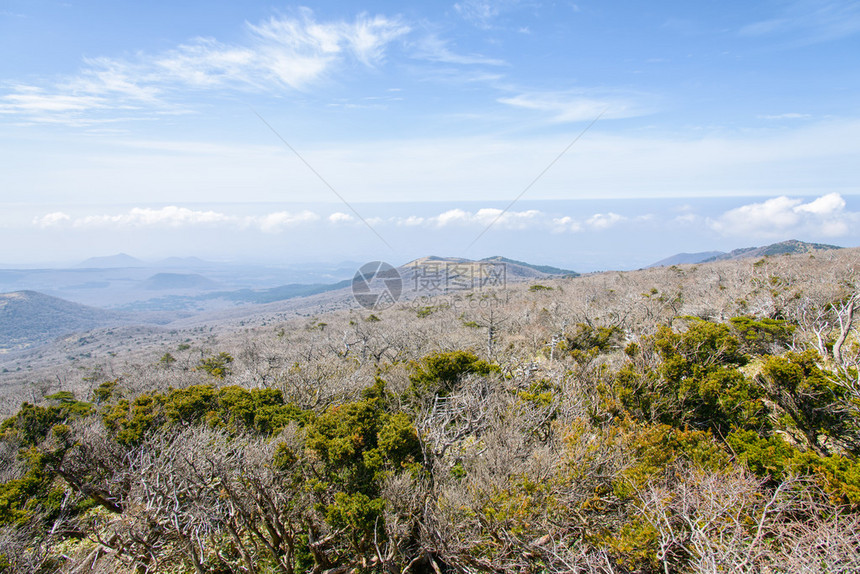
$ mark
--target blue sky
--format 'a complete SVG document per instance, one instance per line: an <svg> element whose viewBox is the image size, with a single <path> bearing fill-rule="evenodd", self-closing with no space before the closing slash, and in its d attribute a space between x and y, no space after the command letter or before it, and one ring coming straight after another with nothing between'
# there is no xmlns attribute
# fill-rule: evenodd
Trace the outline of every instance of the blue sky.
<svg viewBox="0 0 860 574"><path fill-rule="evenodd" d="M3 0L0 4L0 250L0 263L61 262L124 251L143 258L180 255L277 261L380 258L397 263L428 254L479 257L498 254L581 269L635 267L678 251L726 249L791 238L860 246L860 97L860 3L839 1L697 2L567 2L463 0L456 2L316 2L311 5L263 2L164 2Z"/></svg>

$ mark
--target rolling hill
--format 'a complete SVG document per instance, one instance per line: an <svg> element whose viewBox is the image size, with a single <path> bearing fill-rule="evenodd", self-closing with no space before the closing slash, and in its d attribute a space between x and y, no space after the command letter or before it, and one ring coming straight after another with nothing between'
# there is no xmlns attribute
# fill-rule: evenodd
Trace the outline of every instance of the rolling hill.
<svg viewBox="0 0 860 574"><path fill-rule="evenodd" d="M687 253L679 253L663 259L648 266L648 268L653 267L659 267L686 264L695 264L721 256L726 254L725 252L719 251L705 251L707 252Z"/></svg>
<svg viewBox="0 0 860 574"><path fill-rule="evenodd" d="M0 294L0 353L28 349L50 341L65 334L78 331L85 331L112 324L121 324L129 322L129 318L122 314L89 307L32 291L20 291L11 293Z"/></svg>

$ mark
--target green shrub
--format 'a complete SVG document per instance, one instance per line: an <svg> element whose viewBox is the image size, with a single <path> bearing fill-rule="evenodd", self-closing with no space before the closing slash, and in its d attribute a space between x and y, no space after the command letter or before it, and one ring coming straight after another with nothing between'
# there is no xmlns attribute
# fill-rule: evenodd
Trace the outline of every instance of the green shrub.
<svg viewBox="0 0 860 574"><path fill-rule="evenodd" d="M601 326L596 328L586 324L581 323L577 325L574 333L566 337L564 344L565 349L569 351L590 351L595 349L600 352L604 352L620 346L624 334L622 330L616 326L608 327Z"/></svg>
<svg viewBox="0 0 860 574"><path fill-rule="evenodd" d="M742 350L748 353L762 355L772 353L777 350L787 348L791 342L795 327L784 320L767 318L759 319L746 316L740 316L730 319L730 324L741 341Z"/></svg>
<svg viewBox="0 0 860 574"><path fill-rule="evenodd" d="M409 378L410 382L409 393L412 397L436 396L445 396L451 392L462 377L471 374L486 376L492 372L498 371L498 367L480 359L472 353L465 351L451 351L429 355L418 361L409 363L413 371Z"/></svg>
<svg viewBox="0 0 860 574"><path fill-rule="evenodd" d="M7 419L0 426L0 433L6 439L15 437L24 447L36 446L46 438L49 432L54 425L85 417L94 411L93 405L87 402L77 401L71 393L63 392L45 397L54 404L45 407L24 402L18 413Z"/></svg>
<svg viewBox="0 0 860 574"><path fill-rule="evenodd" d="M820 440L825 437L858 455L860 448L858 441L858 419L848 407L849 399L846 388L836 383L835 377L817 366L818 355L812 351L801 353L790 352L778 357L766 357L760 378L770 397L784 412L791 427L800 431L806 439L808 447L823 453L829 448Z"/></svg>
<svg viewBox="0 0 860 574"><path fill-rule="evenodd" d="M231 373L230 365L234 360L232 356L224 351L220 353L200 360L196 368L216 378L223 379Z"/></svg>

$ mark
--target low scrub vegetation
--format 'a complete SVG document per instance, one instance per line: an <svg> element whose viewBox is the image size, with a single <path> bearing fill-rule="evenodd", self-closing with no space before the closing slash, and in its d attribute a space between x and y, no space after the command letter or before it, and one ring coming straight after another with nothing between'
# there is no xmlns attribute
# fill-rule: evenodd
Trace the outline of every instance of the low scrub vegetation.
<svg viewBox="0 0 860 574"><path fill-rule="evenodd" d="M832 292L791 291L767 279L730 308L743 313L691 313L683 288L636 289L636 304L574 307L566 297L572 278L547 289L522 288L517 311L465 314L454 305L416 319L414 310L379 312L376 322L326 316L327 329L275 329L270 340L288 350L276 352L260 339L245 340L243 348L171 350L171 362L159 350L147 370L92 378L85 395L64 390L24 404L0 426L0 569L12 572L328 572L592 572L596 573L855 572L860 568L860 348L852 314L859 294L853 282L837 281ZM415 331L393 320L409 316Z"/></svg>

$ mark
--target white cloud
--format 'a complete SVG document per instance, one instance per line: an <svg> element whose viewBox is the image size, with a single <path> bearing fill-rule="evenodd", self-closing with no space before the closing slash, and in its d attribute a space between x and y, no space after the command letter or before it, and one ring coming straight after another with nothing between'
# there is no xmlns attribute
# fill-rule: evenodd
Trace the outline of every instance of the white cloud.
<svg viewBox="0 0 860 574"><path fill-rule="evenodd" d="M106 228L116 229L129 228L167 228L184 229L205 226L225 226L232 229L257 229L266 233L277 233L289 228L318 221L320 216L308 210L296 212L281 211L255 216L238 216L211 210L196 210L175 206L167 206L160 208L133 208L126 212L117 214L98 214L73 217L63 212L53 212L33 219L33 225L40 228L58 227L67 224L79 230ZM331 222L345 222L353 219L350 215L342 213L335 213L328 217Z"/></svg>
<svg viewBox="0 0 860 574"><path fill-rule="evenodd" d="M436 227L457 226L477 226L513 230L522 230L544 224L545 216L539 210L515 211L505 211L495 208L482 208L473 213L459 209L450 210L436 216L427 219L427 222Z"/></svg>
<svg viewBox="0 0 860 574"><path fill-rule="evenodd" d="M554 218L552 221L552 231L560 233L561 232L579 232L583 231L583 225L569 216L564 216L559 218Z"/></svg>
<svg viewBox="0 0 860 574"><path fill-rule="evenodd" d="M839 193L831 193L824 196L820 197L809 203L798 205L795 209L799 212L803 212L813 214L820 216L827 216L836 215L843 211L846 206L846 203Z"/></svg>
<svg viewBox="0 0 860 574"><path fill-rule="evenodd" d="M44 228L42 229L60 225L71 220L70 216L62 212L52 212L40 217L36 217L33 222L37 227Z"/></svg>
<svg viewBox="0 0 860 574"><path fill-rule="evenodd" d="M347 41L350 49L358 60L369 66L373 66L383 61L386 46L395 40L409 33L410 27L398 19L391 19L379 16L373 18L361 17L353 24L347 27L343 32L343 36Z"/></svg>
<svg viewBox="0 0 860 574"><path fill-rule="evenodd" d="M79 228L100 227L124 227L128 226L139 227L182 227L230 222L236 219L214 211L201 211L175 206L167 206L159 209L145 208L133 208L127 213L112 215L92 215L74 219L74 226Z"/></svg>
<svg viewBox="0 0 860 574"><path fill-rule="evenodd" d="M405 218L396 218L395 224L399 226L413 227L423 225L425 222L425 218L418 216L409 216Z"/></svg>
<svg viewBox="0 0 860 574"><path fill-rule="evenodd" d="M334 224L345 223L350 223L355 221L355 218L351 215L341 212L335 212L328 216L328 221Z"/></svg>
<svg viewBox="0 0 860 574"><path fill-rule="evenodd" d="M263 231L267 233L276 233L286 228L293 227L302 224L314 222L320 219L318 215L310 211L305 210L301 212L295 213L284 211L272 213L258 218L251 218L251 221Z"/></svg>
<svg viewBox="0 0 860 574"><path fill-rule="evenodd" d="M455 227L481 229L494 229L514 231L549 231L555 233L593 231L605 230L629 219L613 212L595 214L582 221L567 215L554 217L539 210L506 211L496 208L482 208L472 212L457 207L434 216L428 217L413 216L392 218L382 223L392 223L398 226L409 227L421 226L431 229L439 229ZM637 220L651 219L652 216L639 216Z"/></svg>
<svg viewBox="0 0 860 574"><path fill-rule="evenodd" d="M447 226L453 224L458 224L469 223L472 218L472 214L460 209L454 209L445 212L431 219L434 222L436 226L441 227Z"/></svg>
<svg viewBox="0 0 860 574"><path fill-rule="evenodd" d="M835 237L846 235L852 226L860 222L860 213L847 211L844 199L837 193L829 193L805 204L802 199L781 196L759 203L749 204L728 211L715 220L709 220L710 227L721 234L728 235L773 238L786 238L790 235L805 234L816 236Z"/></svg>
<svg viewBox="0 0 860 574"><path fill-rule="evenodd" d="M626 219L625 217L612 212L609 212L605 214L599 213L595 214L585 221L587 226L595 230L602 230L607 229Z"/></svg>

